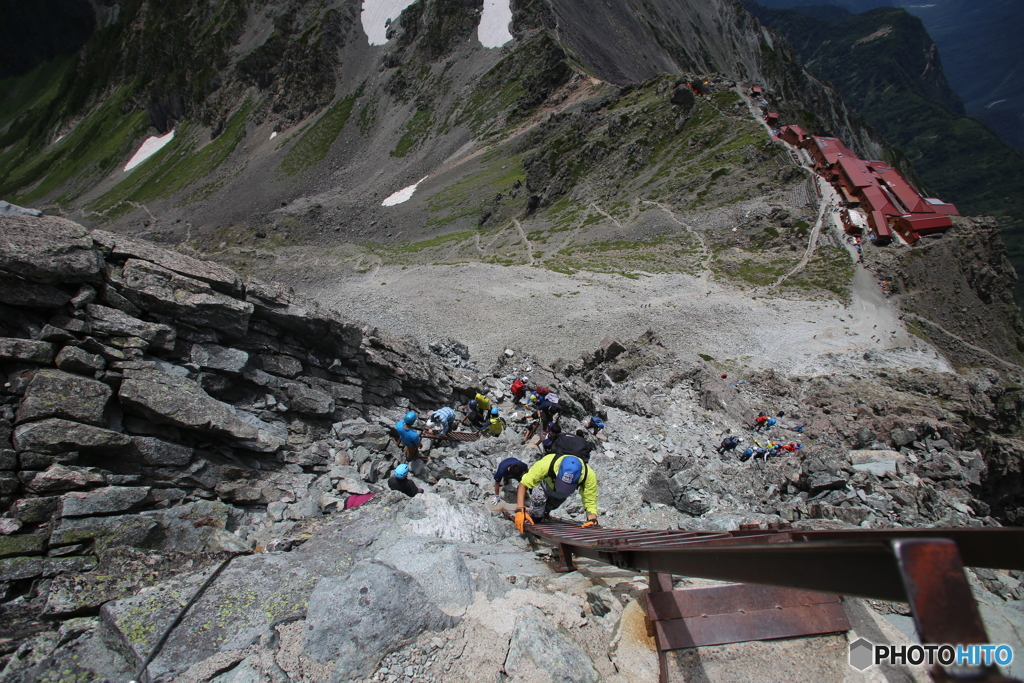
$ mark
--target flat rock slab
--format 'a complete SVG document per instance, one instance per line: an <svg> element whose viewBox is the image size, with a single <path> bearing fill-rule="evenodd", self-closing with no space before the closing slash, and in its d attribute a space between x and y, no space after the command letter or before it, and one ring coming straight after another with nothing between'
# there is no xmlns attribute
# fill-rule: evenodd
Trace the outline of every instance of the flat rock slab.
<svg viewBox="0 0 1024 683"><path fill-rule="evenodd" d="M346 575L383 531L393 526L397 507L405 496L395 494L339 514L296 551L276 553L262 553L235 559L201 597L169 639L150 667L151 677L165 676L171 679L194 664L223 651L244 648L275 622L286 617L305 615L312 590L322 577ZM132 598L107 603L101 610L102 624L107 636L140 661L149 654L156 640L204 578L204 574L183 585L167 583Z"/></svg>
<svg viewBox="0 0 1024 683"><path fill-rule="evenodd" d="M110 386L101 382L54 369L41 369L34 376L27 387L25 396L16 414L16 422L21 423L53 417L96 425L103 425L104 411L112 394Z"/></svg>
<svg viewBox="0 0 1024 683"><path fill-rule="evenodd" d="M90 234L96 242L110 249L113 256L117 257L128 256L148 261L180 274L206 282L219 291L238 296L243 295L243 288L240 276L230 269L213 262L203 260L178 252L162 248L145 241L122 235L96 230Z"/></svg>
<svg viewBox="0 0 1024 683"><path fill-rule="evenodd" d="M158 525L156 521L140 515L122 515L118 516L73 518L61 520L50 536L50 544L54 546L73 544L93 540L96 552L119 546L139 547L145 544Z"/></svg>
<svg viewBox="0 0 1024 683"><path fill-rule="evenodd" d="M23 534L19 535L0 536L0 558L13 556L41 554L46 549L46 537L42 534Z"/></svg>
<svg viewBox="0 0 1024 683"><path fill-rule="evenodd" d="M74 451L104 449L122 449L131 443L131 438L124 434L94 426L57 418L51 418L20 425L14 429L14 446L17 451L29 451L46 454L56 454Z"/></svg>
<svg viewBox="0 0 1024 683"><path fill-rule="evenodd" d="M170 351L174 349L176 337L176 330L168 325L146 322L114 308L92 304L88 304L86 309L90 316L91 327L94 334L111 337L133 337L143 339L155 348Z"/></svg>
<svg viewBox="0 0 1024 683"><path fill-rule="evenodd" d="M6 582L40 577L49 578L56 576L64 572L74 572L85 571L95 566L97 560L90 556L76 556L72 557L13 557L0 560L0 582Z"/></svg>
<svg viewBox="0 0 1024 683"><path fill-rule="evenodd" d="M193 430L244 440L256 440L259 435L256 428L240 420L230 406L211 397L194 381L155 370L141 369L126 369L119 391L120 403L127 409L136 411L153 420Z"/></svg>
<svg viewBox="0 0 1024 683"><path fill-rule="evenodd" d="M53 362L56 352L56 346L50 342L11 338L0 338L0 360L7 361L16 361L47 365Z"/></svg>
<svg viewBox="0 0 1024 683"><path fill-rule="evenodd" d="M70 490L89 487L105 483L105 477L101 474L85 468L66 466L58 463L50 466L44 471L37 474L26 484L26 488L32 493L41 493Z"/></svg>
<svg viewBox="0 0 1024 683"><path fill-rule="evenodd" d="M56 217L39 217L5 216L0 218L0 263L3 270L31 281L46 283L60 283L81 282L98 279L104 262L101 252L83 227L69 220Z"/></svg>
<svg viewBox="0 0 1024 683"><path fill-rule="evenodd" d="M236 374L240 373L249 360L249 354L243 350L225 347L215 344L196 344L191 347L190 360L201 367Z"/></svg>
<svg viewBox="0 0 1024 683"><path fill-rule="evenodd" d="M90 573L67 574L56 577L51 584L43 614L50 617L72 614L99 607L107 602L136 595L142 589L180 574L202 572L227 559L226 555L213 555L165 554L128 548L117 548L101 552L96 569Z"/></svg>
<svg viewBox="0 0 1024 683"><path fill-rule="evenodd" d="M125 284L122 294L135 305L143 309L172 316L177 321L195 326L211 328L231 337L245 336L249 319L253 312L253 305L215 291L205 282L181 275L151 263L135 259L130 259L124 264L123 273Z"/></svg>
<svg viewBox="0 0 1024 683"><path fill-rule="evenodd" d="M194 453L194 449L180 444L164 441L155 437L133 436L132 441L132 446L125 452L124 459L141 464L155 466L183 466L188 465Z"/></svg>
<svg viewBox="0 0 1024 683"><path fill-rule="evenodd" d="M907 462L906 456L896 451L888 450L853 450L848 453L854 470L869 472L879 477L898 474L898 467L905 467Z"/></svg>
<svg viewBox="0 0 1024 683"><path fill-rule="evenodd" d="M109 513L126 512L139 504L146 499L150 491L150 487L130 487L110 486L87 492L74 492L63 495L61 506L61 513L63 517L85 516Z"/></svg>
<svg viewBox="0 0 1024 683"><path fill-rule="evenodd" d="M435 606L422 588L407 574L382 563L367 560L359 562L348 576L328 577L319 580L309 600L303 651L305 655L318 662L332 665L332 679L341 681L365 679L370 676L382 658L413 640L426 630L437 631L454 626L454 620Z"/></svg>

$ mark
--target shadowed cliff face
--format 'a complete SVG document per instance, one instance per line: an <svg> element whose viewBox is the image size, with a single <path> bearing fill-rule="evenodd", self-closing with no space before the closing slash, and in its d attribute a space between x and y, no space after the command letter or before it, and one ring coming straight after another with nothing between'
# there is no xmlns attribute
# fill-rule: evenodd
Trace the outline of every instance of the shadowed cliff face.
<svg viewBox="0 0 1024 683"><path fill-rule="evenodd" d="M1 0L0 5L0 79L21 75L58 55L75 53L88 39L94 30L95 22L93 11L88 0L39 0L31 2L16 0Z"/></svg>

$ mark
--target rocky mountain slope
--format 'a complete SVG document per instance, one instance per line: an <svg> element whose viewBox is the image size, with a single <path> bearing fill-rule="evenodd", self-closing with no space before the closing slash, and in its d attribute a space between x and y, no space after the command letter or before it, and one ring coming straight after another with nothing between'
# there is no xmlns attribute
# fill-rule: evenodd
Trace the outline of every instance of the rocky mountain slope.
<svg viewBox="0 0 1024 683"><path fill-rule="evenodd" d="M611 426L591 462L601 478L602 524L621 527L733 528L740 523L789 520L805 526L923 524L970 525L1020 521L1020 386L997 372L867 371L807 377L748 371L732 382L719 377L718 361L684 361L650 332L633 342L612 339L575 361L548 365L512 349L486 374L475 370L463 347L450 343L429 350L344 318L284 289L186 254L57 218L1 218L3 289L3 505L0 570L6 661L3 680L121 679L146 663L153 680L395 680L401 676L445 681L502 671L515 680L646 680L657 663L643 636L638 638L640 577L585 564L581 573L556 578L484 503L495 464L512 453L531 461L540 453L522 445L506 385L521 373L558 389L570 410L564 425L573 430L587 414L601 414ZM417 481L427 492L412 499L380 488L399 458L386 427L406 410L458 404L479 389L492 395L515 426L500 438L431 448L431 462L413 466ZM769 439L802 441L803 450L762 463L715 454L722 433L744 434L759 407L785 415ZM1015 601L1024 597L1017 575L981 571L975 576L990 630L1012 639ZM872 608L850 600L854 619L898 643L903 637ZM807 652L815 661L832 662L833 641L820 641ZM346 495L378 492L370 504L342 512ZM746 646L704 651L711 668ZM768 667L771 654L746 653L748 665ZM200 595L178 627L170 626L192 595ZM578 501L567 504L563 514L582 514Z"/></svg>
<svg viewBox="0 0 1024 683"><path fill-rule="evenodd" d="M97 29L83 51L10 81L3 111L0 191L64 216L0 218L0 503L0 648L4 680L135 680L144 664L155 681L459 680L480 679L649 681L658 666L642 623L643 577L595 564L561 577L486 504L496 463L512 454L532 463L541 453L522 444L525 414L511 402L507 385L522 374L564 396L568 430L596 412L610 424L593 457L603 525L626 528L718 528L785 520L809 527L1019 524L1021 517L1021 324L1009 292L1015 276L991 222L963 219L947 236L911 247L863 248L863 265L842 233L835 192L768 132L747 92L754 81L764 84L782 114L816 132L836 132L869 157L883 151L831 90L800 67L794 52L732 2L654 0L626 17L618 3L515 1L511 43L485 49L476 34L481 3L459 0L416 3L389 25L386 45L369 45L356 2L97 2ZM672 658L676 677L847 680L846 648L860 633L879 642L906 642L906 606L847 600L855 630L844 636L702 649ZM493 397L512 427L499 438L431 446L431 462L412 467L423 493L411 499L387 490L385 480L402 457L387 432L405 411L458 405L481 389ZM969 574L994 639L1019 642L1020 574L982 571ZM746 461L714 449L726 433L802 444L791 455ZM173 140L130 173L120 170L146 135L175 129ZM769 435L748 429L758 409L784 414ZM384 198L419 181L408 200L383 206ZM369 503L344 511L346 498L368 493ZM562 514L580 517L579 502L569 501ZM591 28L614 24L614 38Z"/></svg>

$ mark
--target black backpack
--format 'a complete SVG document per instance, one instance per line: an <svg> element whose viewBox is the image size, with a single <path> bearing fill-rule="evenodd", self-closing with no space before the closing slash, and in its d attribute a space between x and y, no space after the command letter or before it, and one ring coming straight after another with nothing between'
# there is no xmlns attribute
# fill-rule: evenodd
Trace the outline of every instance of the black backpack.
<svg viewBox="0 0 1024 683"><path fill-rule="evenodd" d="M592 451L592 447L586 439L572 434L562 434L552 442L552 447L557 456L570 455L574 455L580 458L584 463L588 462Z"/></svg>

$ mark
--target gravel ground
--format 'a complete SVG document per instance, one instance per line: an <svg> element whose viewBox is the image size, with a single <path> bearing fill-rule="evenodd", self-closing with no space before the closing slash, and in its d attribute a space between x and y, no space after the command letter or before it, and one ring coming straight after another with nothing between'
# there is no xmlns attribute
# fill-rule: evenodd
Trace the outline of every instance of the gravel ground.
<svg viewBox="0 0 1024 683"><path fill-rule="evenodd" d="M770 367L792 374L814 374L839 371L863 360L864 353L877 352L871 362L896 367L925 367L947 371L949 367L930 347L907 333L895 310L880 292L872 274L859 267L854 282L852 304L845 307L837 302L763 297L700 277L678 274L658 274L632 279L618 275L580 272L570 276L541 268L464 264L449 266L383 266L364 274L340 275L326 281L294 283L298 291L355 318L397 334L411 334L424 345L451 337L467 344L474 359L485 367L507 347L518 347L547 362L560 357L572 359L597 347L604 337L635 338L651 327L667 346L685 359L700 354L754 368Z"/></svg>

